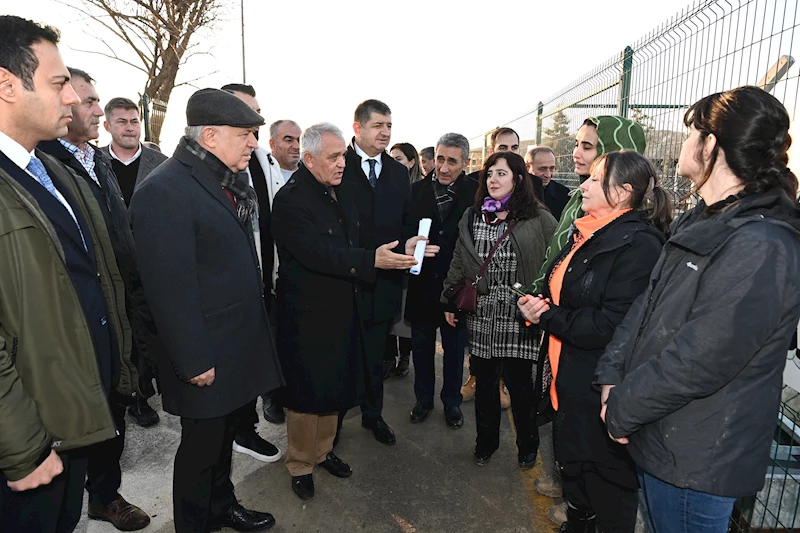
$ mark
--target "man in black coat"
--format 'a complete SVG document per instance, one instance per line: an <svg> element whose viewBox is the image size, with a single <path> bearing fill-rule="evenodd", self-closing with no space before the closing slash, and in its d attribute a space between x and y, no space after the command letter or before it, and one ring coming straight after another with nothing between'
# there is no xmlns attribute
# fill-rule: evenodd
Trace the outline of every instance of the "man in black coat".
<svg viewBox="0 0 800 533"><path fill-rule="evenodd" d="M337 426L337 412L343 412L361 402L365 387L365 360L361 314L365 311L361 287L373 283L380 269L404 270L417 263L412 256L393 253L397 239L374 249L364 245L364 232L355 203L357 196L355 185L343 181L347 148L341 132L335 125L324 123L309 127L301 137L303 164L274 198L272 230L279 252L278 301L278 350L287 380L286 394L288 446L286 465L292 477L292 489L303 500L314 496L313 467L318 464L337 477L349 477L352 469L332 452ZM407 243L412 253L416 238Z"/></svg>
<svg viewBox="0 0 800 533"><path fill-rule="evenodd" d="M463 415L460 409L462 398L460 391L463 369L463 359L467 341L467 333L464 323L458 323L456 328L448 325L444 317L445 308L439 301L458 237L458 224L465 210L474 204L478 183L463 173L469 161L469 142L462 134L448 133L439 138L436 148L436 166L432 175L412 185L413 220L416 224L425 217L432 220L428 243L441 247L436 257L424 260L419 276L410 276L406 305L405 317L412 325L412 350L415 372L415 386L416 404L411 413L411 422L423 422L434 406L435 379L434 364L436 329L440 330L444 354L444 382L441 394L447 425L455 430L463 426Z"/></svg>
<svg viewBox="0 0 800 533"><path fill-rule="evenodd" d="M544 146L538 146L527 153L525 157L526 166L530 174L539 178L544 190L542 200L547 207L558 221L570 198L568 188L562 184L552 180L555 173L555 165L556 161L554 152L551 148Z"/></svg>
<svg viewBox="0 0 800 533"><path fill-rule="evenodd" d="M365 248L373 249L396 240L395 252L402 253L407 239L416 233L417 228L410 220L411 200L409 175L406 167L393 159L386 151L391 139L391 111L387 105L377 100L366 100L357 106L353 124L355 135L347 151L343 181L352 185L355 196L355 203L361 224L362 242ZM368 390L362 405L362 426L371 431L379 442L393 445L396 440L393 432L382 418L384 361L386 355L386 341L394 320L401 313L403 272L390 270L377 273L375 281L365 285L361 294L363 311L364 335L367 363ZM340 425L345 414L343 410L340 414ZM389 354L393 365L395 354ZM436 253L433 248L428 253Z"/></svg>
<svg viewBox="0 0 800 533"><path fill-rule="evenodd" d="M243 413L258 395L284 384L262 295L263 287L255 245L254 226L258 204L245 172L256 141L253 132L264 122L262 117L234 95L215 89L203 89L191 95L186 109L188 127L173 156L157 168L134 192L130 210L143 285L166 354L158 362L165 410L181 417L182 434L174 465L173 500L175 526L177 533L201 533L225 526L244 532L267 529L275 523L271 514L247 510L237 503L230 478L232 443Z"/></svg>
<svg viewBox="0 0 800 533"><path fill-rule="evenodd" d="M85 71L69 68L73 88L81 99L81 104L72 107L73 120L67 125L68 131L64 138L39 143L39 148L57 159L86 181L102 211L125 288L126 311L133 333L132 358L139 371L141 392L148 397L154 394L152 380L145 377L149 375L145 358L147 353L147 326L149 313L136 266L134 244L125 204L109 158L88 142L98 138L99 118L103 116L93 78ZM119 494L122 478L120 459L124 448L126 429L125 415L126 402L112 396L109 403L118 433L117 438L94 445L89 452L86 488L89 496L88 514L91 519L107 521L119 530L134 531L146 527L150 522L149 516L139 507L128 502ZM158 422L158 415L151 409L155 418L150 424Z"/></svg>

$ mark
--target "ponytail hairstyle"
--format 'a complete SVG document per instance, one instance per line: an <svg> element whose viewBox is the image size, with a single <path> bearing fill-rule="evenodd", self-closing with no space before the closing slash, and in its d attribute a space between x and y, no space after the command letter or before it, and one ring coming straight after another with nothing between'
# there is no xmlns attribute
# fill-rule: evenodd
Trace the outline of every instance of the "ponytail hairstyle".
<svg viewBox="0 0 800 533"><path fill-rule="evenodd" d="M391 147L389 151L396 149L400 150L408 160L414 162L414 166L409 169L409 173L410 181L412 184L422 179L422 175L421 166L418 153L414 146L409 143L397 143Z"/></svg>
<svg viewBox="0 0 800 533"><path fill-rule="evenodd" d="M744 186L741 196L763 193L777 187L786 192L793 201L797 198L798 182L795 176L788 167L788 150L791 144L791 138L788 132L790 121L786 108L774 97L756 86L744 86L732 90L707 96L691 106L684 116L684 123L687 127L692 126L699 132L702 142L713 133L717 141L708 161L702 159L702 143L698 144L695 160L706 165L705 173L693 190L698 190L710 177L720 149L724 152L727 165Z"/></svg>
<svg viewBox="0 0 800 533"><path fill-rule="evenodd" d="M606 200L611 203L609 196L612 185L620 188L627 184L631 187L631 194L628 207L645 212L647 221L669 238L673 209L671 195L660 186L656 169L650 161L636 151L630 150L624 150L617 152L612 152L602 155L595 160L592 166L592 174L596 168L605 161L604 177L602 183L602 187Z"/></svg>

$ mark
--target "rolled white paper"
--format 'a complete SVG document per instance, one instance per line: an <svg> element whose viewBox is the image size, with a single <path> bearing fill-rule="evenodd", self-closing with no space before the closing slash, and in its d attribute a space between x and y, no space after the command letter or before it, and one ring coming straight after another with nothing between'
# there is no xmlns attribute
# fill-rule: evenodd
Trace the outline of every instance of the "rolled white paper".
<svg viewBox="0 0 800 533"><path fill-rule="evenodd" d="M422 262L424 258L425 249L428 242L421 240L417 242L414 253L414 257L418 263L409 270L410 274L417 275L421 272ZM420 220L418 234L417 235L422 236L427 238L429 235L432 219L428 218L424 218Z"/></svg>

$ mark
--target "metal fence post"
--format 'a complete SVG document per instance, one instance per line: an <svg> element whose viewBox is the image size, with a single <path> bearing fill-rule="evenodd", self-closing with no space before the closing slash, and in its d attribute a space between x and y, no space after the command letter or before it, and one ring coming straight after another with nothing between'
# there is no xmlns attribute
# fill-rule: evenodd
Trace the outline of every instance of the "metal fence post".
<svg viewBox="0 0 800 533"><path fill-rule="evenodd" d="M622 53L622 65L620 81L619 96L618 115L622 117L627 117L628 113L632 71L633 63L633 49L628 45Z"/></svg>
<svg viewBox="0 0 800 533"><path fill-rule="evenodd" d="M144 125L145 132L145 136L144 141L151 142L150 116L149 101L149 97L146 93L142 93L140 101L141 115L142 115L141 119Z"/></svg>
<svg viewBox="0 0 800 533"><path fill-rule="evenodd" d="M537 106L536 129L536 142L537 146L541 144L542 132L542 117L544 104L540 101Z"/></svg>

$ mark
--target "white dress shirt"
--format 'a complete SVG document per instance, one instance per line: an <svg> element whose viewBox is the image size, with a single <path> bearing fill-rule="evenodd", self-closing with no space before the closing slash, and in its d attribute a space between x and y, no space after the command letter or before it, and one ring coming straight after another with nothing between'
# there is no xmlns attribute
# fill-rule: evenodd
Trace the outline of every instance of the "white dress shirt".
<svg viewBox="0 0 800 533"><path fill-rule="evenodd" d="M377 178L380 178L380 175L382 167L382 154L378 154L377 156L373 157L368 156L358 145L356 141L353 143L356 153L362 158L361 166L366 177L369 178L370 170L370 165L367 159L373 159L377 162L375 166L375 173Z"/></svg>
<svg viewBox="0 0 800 533"><path fill-rule="evenodd" d="M124 166L128 166L139 158L142 153L142 147L141 142L137 151L132 157L127 160L123 160L114 153L113 148L111 144L108 146L111 157L121 162Z"/></svg>
<svg viewBox="0 0 800 533"><path fill-rule="evenodd" d="M34 155L33 151L29 152L21 145L0 131L0 152L2 152L15 164L33 178L41 185L39 178L27 170L30 160ZM77 219L72 208L63 195L55 188L56 197L69 213L78 226Z"/></svg>

